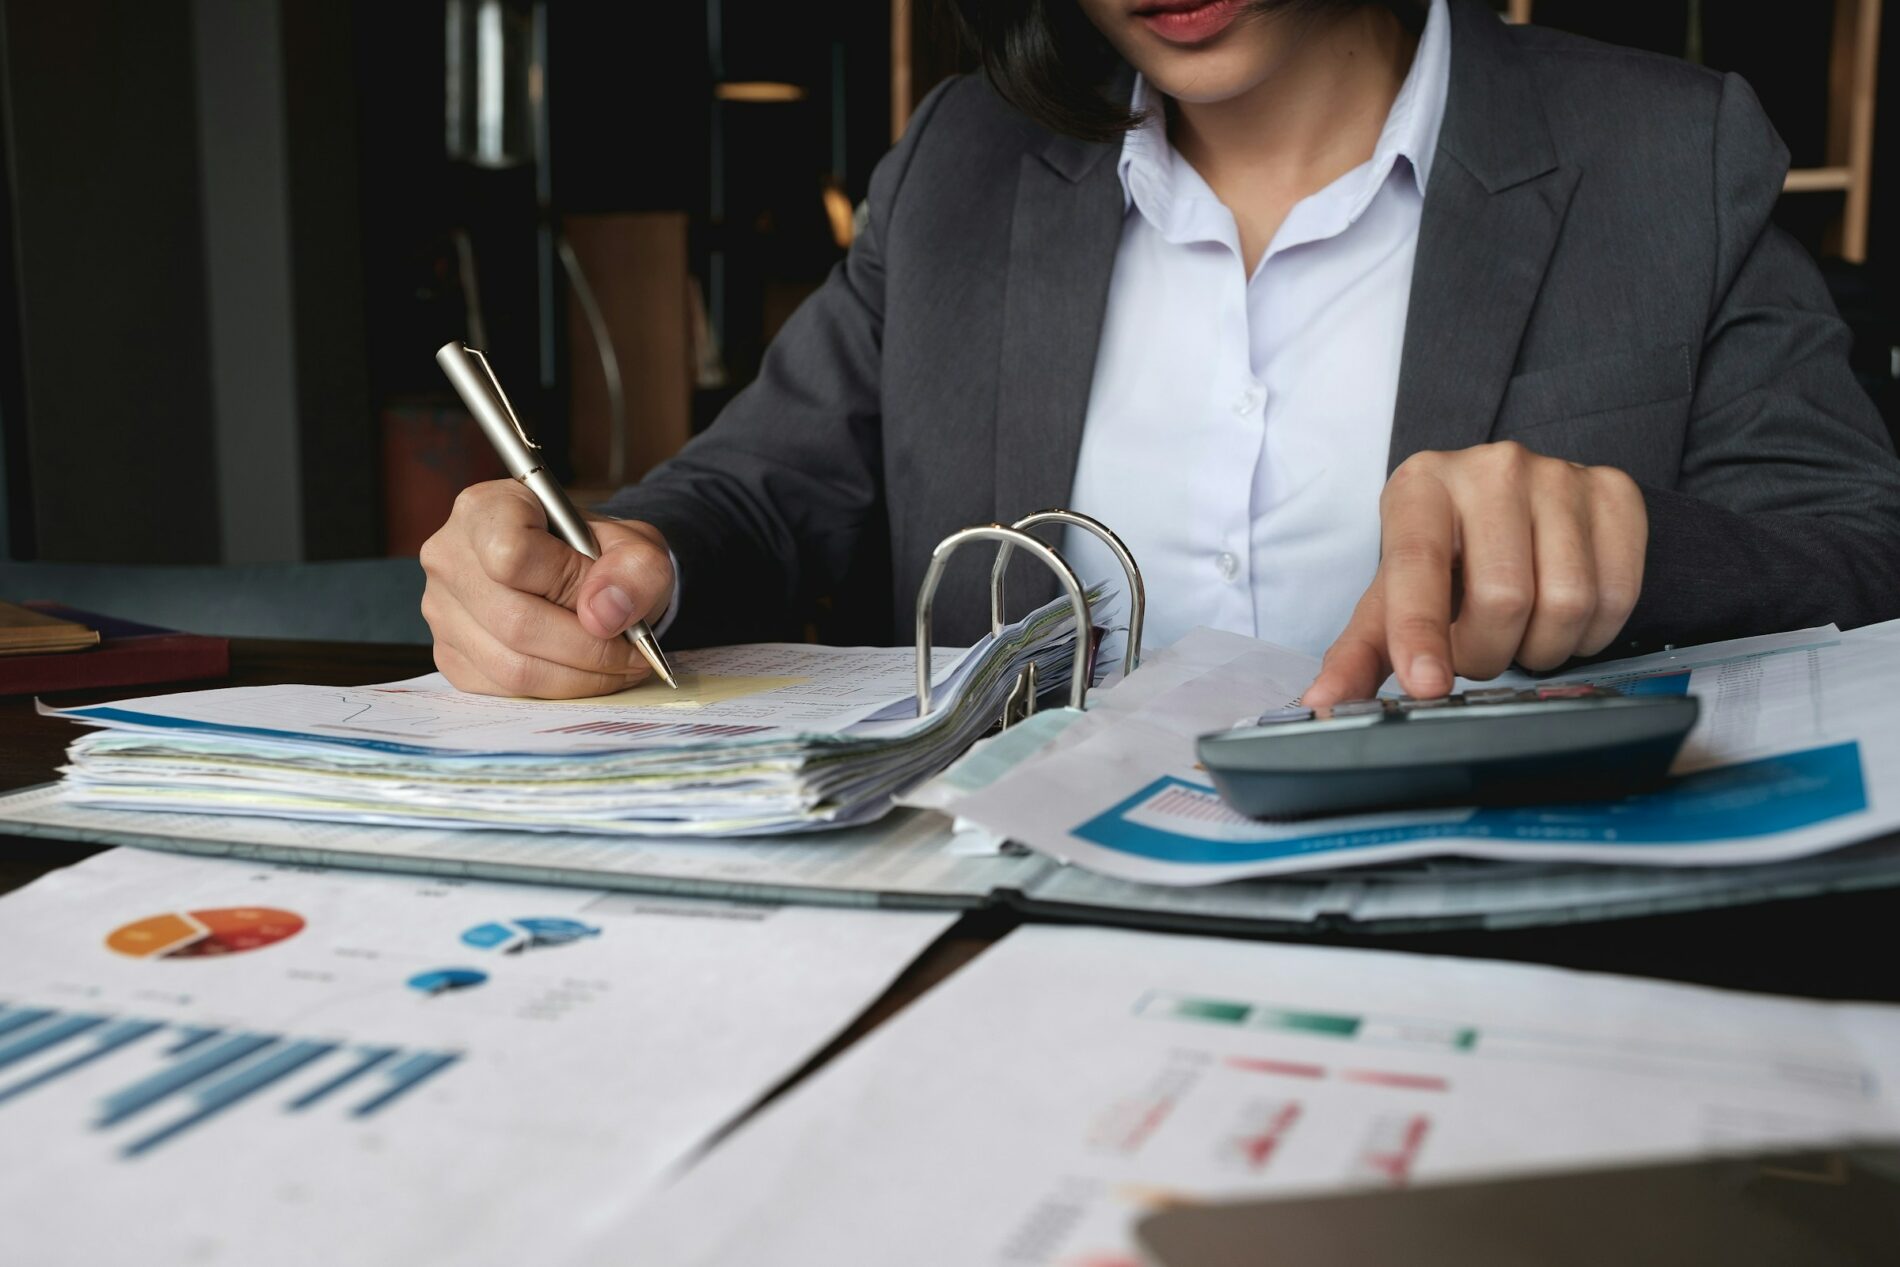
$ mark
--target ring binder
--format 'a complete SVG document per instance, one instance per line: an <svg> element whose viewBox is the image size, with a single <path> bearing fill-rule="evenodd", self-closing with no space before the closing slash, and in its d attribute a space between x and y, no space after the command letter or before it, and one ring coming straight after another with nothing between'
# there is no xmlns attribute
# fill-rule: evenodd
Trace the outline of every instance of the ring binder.
<svg viewBox="0 0 1900 1267"><path fill-rule="evenodd" d="M951 534L938 543L918 592L915 622L917 701L917 717L925 717L931 709L930 638L935 594L949 560L961 546L980 539L999 544L991 575L992 634L1003 630L1004 575L1014 549L1023 548L1053 571L1066 589L1076 621L1078 667L1071 673L1070 708L1085 711L1089 674L1079 661L1085 660L1092 625L1087 595L1073 570L1056 550L1028 534L1028 529L1052 523L1071 525L1092 533L1114 553L1124 568L1131 603L1128 639L1123 658L1124 675L1139 666L1141 633L1145 615L1145 592L1138 566L1122 541L1100 521L1074 511L1052 508L1028 515L1008 526L998 523L972 526ZM1034 713L1038 691L1034 663L1025 666L1005 701L1001 723L1004 728Z"/></svg>
<svg viewBox="0 0 1900 1267"><path fill-rule="evenodd" d="M964 528L946 537L935 548L918 594L915 619L917 704L917 717L927 716L931 706L930 657L931 618L936 591L948 561L958 549L972 541L987 540L1023 548L1057 574L1068 594L1077 624L1078 649L1085 646L1091 628L1087 596L1071 568L1055 550L1018 529L995 523ZM1087 673L1071 673L1070 706L1080 711L1086 707Z"/></svg>
<svg viewBox="0 0 1900 1267"><path fill-rule="evenodd" d="M1100 521L1081 513L1052 507L1018 519L1011 527L1020 532L1048 523L1060 523L1082 528L1097 537L1117 558L1123 567L1128 587L1130 610L1128 637L1123 659L1124 675L1139 667L1145 608L1145 590L1141 575L1132 554L1116 534ZM1004 576L1014 546L1006 542L999 546L991 577L992 633L1000 632L1004 625Z"/></svg>

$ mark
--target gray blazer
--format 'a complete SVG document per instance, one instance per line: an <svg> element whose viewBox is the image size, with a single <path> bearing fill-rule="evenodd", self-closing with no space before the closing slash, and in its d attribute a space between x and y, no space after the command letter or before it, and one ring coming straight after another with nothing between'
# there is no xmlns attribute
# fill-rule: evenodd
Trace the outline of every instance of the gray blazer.
<svg viewBox="0 0 1900 1267"><path fill-rule="evenodd" d="M1845 627L1900 615L1900 463L1846 362L1848 336L1809 257L1770 222L1788 156L1745 82L1663 58L1501 22L1474 0L1453 0L1451 77L1446 117L1422 216L1388 461L1510 438L1547 455L1623 468L1645 488L1651 529L1645 586L1622 645L1699 641L1835 621ZM1070 493L1124 207L1112 147L1052 135L1012 109L978 76L935 89L871 180L868 223L848 257L775 339L756 382L676 458L610 502L609 513L656 523L681 562L682 609L672 637L683 644L784 637L815 616L832 639L908 642L915 591L934 545L951 530L1062 504ZM988 559L972 546L947 577L937 605L939 642L969 642L986 628ZM1053 596L1052 582L1025 570L1011 598Z"/></svg>

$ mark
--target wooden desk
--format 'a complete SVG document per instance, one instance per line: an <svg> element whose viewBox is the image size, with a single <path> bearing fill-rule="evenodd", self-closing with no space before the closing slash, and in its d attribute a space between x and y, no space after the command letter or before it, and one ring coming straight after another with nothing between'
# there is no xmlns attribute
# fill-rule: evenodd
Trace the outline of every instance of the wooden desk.
<svg viewBox="0 0 1900 1267"><path fill-rule="evenodd" d="M1900 1001L1900 969L1891 952L1892 929L1900 926L1900 888L1757 905L1735 909L1503 932L1469 932L1321 939L1328 944L1536 962L1794 995ZM235 640L228 686L295 682L352 685L417 675L432 668L429 652L423 647ZM854 1026L786 1083L787 1087L848 1046L992 944L1018 922L1010 913L987 911L967 915L908 970ZM0 698L0 791L50 781L76 728L66 722L36 715L30 698ZM0 892L99 851L96 846L9 836L0 823ZM205 687L208 682L61 695L54 702L69 703Z"/></svg>

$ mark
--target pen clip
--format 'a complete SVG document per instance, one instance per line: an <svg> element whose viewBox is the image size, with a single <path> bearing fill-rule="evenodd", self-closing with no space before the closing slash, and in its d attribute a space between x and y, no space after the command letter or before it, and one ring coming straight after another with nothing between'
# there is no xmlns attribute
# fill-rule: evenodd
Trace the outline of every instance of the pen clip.
<svg viewBox="0 0 1900 1267"><path fill-rule="evenodd" d="M540 448L532 436L528 433L499 382L488 360L482 351L464 344L463 349L479 366L493 395L500 406L503 415L531 454L539 454Z"/></svg>

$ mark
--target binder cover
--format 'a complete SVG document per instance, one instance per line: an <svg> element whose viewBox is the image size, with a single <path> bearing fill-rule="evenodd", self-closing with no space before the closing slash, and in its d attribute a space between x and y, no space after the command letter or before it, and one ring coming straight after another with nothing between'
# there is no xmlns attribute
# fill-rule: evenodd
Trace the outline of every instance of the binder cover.
<svg viewBox="0 0 1900 1267"><path fill-rule="evenodd" d="M100 688L221 677L229 672L229 639L186 633L70 609L54 603L37 601L20 604L34 612L79 623L100 633L99 644L89 649L51 654L0 656L0 695L37 694L84 688Z"/></svg>

